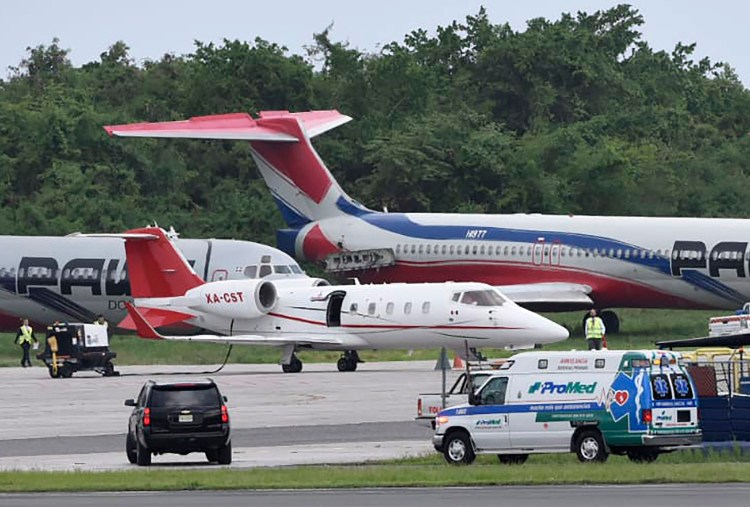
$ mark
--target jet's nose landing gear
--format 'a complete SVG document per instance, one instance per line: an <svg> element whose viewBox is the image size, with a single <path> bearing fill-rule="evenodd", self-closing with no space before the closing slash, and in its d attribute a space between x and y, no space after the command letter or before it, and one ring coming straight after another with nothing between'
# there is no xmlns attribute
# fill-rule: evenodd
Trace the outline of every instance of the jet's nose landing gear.
<svg viewBox="0 0 750 507"><path fill-rule="evenodd" d="M343 372L352 372L356 370L358 363L364 362L360 358L356 350L350 350L345 352L341 358L337 361L337 365L338 371Z"/></svg>

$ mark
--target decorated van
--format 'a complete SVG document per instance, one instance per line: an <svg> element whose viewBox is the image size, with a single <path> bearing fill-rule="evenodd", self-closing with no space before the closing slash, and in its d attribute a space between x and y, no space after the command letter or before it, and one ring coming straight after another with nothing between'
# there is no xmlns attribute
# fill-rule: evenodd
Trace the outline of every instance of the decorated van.
<svg viewBox="0 0 750 507"><path fill-rule="evenodd" d="M679 353L668 351L573 351L569 352L525 352L513 356L472 395L468 403L442 410L437 416L433 445L451 464L467 464L473 462L477 454L496 454L502 463L524 463L531 453L575 452L581 462L604 462L610 454L627 455L632 461L653 462L661 452L669 452L680 447L701 444L701 434L698 421L698 401L692 380L683 365Z"/></svg>

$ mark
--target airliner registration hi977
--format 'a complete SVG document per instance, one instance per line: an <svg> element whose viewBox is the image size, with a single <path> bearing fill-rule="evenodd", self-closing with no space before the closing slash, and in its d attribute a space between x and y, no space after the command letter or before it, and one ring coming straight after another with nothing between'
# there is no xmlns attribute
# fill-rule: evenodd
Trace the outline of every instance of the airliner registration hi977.
<svg viewBox="0 0 750 507"><path fill-rule="evenodd" d="M531 309L566 310L595 306L601 308L629 307L654 308L737 308L750 298L748 236L750 224L747 220L725 219L532 215L521 214L499 215L432 213L392 213L371 211L349 197L340 187L313 148L310 139L351 119L335 111L296 112L262 112L257 120L244 113L199 117L177 122L149 123L104 127L109 134L118 136L248 140L255 160L289 227L278 232L278 247L301 258L325 262L328 270L354 273L364 281L383 282L479 281L498 287L512 300ZM617 330L620 324L614 312L606 311L602 315L609 333Z"/></svg>
<svg viewBox="0 0 750 507"><path fill-rule="evenodd" d="M279 280L227 280L204 283L160 228L152 227L129 231L119 236L124 238L134 305L126 303L130 314L121 327L135 327L141 337L156 339L173 339L186 341L278 346L283 348L282 367L285 372L300 372L303 364L294 352L300 348L344 351L337 365L340 371L354 371L359 361L357 350L380 349L411 349L445 347L461 351L468 347L494 347L525 348L566 339L569 335L565 328L506 299L495 288L480 283L385 284L381 285L311 286L297 279ZM216 333L192 336L163 336L153 329L165 323L183 322Z"/></svg>
<svg viewBox="0 0 750 507"><path fill-rule="evenodd" d="M45 325L56 320L92 322L99 313L111 322L120 322L126 315L125 302L131 300L124 245L121 239L109 238L88 238L70 235L56 237L0 236L0 329L16 331L20 325L20 317ZM297 278L319 284L327 284L326 280L309 278L292 258L275 248L253 242L222 239L176 239L177 244L194 268L207 280L215 281L227 279L262 278L266 279Z"/></svg>

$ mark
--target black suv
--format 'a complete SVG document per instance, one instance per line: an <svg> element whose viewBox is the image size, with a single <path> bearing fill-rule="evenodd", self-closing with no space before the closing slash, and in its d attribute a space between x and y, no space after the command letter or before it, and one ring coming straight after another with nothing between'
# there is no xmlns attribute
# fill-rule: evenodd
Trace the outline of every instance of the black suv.
<svg viewBox="0 0 750 507"><path fill-rule="evenodd" d="M126 440L126 452L129 462L143 466L150 466L152 454L174 453L183 455L193 452L204 452L209 461L221 464L230 464L232 459L229 416L226 404L227 398L221 395L215 383L209 379L193 382L180 382L160 383L150 380L145 383L141 390L137 400L129 399L125 401L125 405L135 407L129 418L129 425Z"/></svg>

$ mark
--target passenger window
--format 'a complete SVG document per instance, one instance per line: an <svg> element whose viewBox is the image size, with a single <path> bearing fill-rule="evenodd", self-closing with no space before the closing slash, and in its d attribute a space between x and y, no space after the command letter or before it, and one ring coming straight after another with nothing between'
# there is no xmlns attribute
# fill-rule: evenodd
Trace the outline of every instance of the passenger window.
<svg viewBox="0 0 750 507"><path fill-rule="evenodd" d="M458 302L459 299L461 294L461 293L457 293L459 292L453 294L452 299L453 302Z"/></svg>
<svg viewBox="0 0 750 507"><path fill-rule="evenodd" d="M483 244L480 248L480 255L484 255L485 253L485 247Z"/></svg>
<svg viewBox="0 0 750 507"><path fill-rule="evenodd" d="M450 245L450 255L454 255L454 254L455 248L454 250L454 245Z"/></svg>
<svg viewBox="0 0 750 507"><path fill-rule="evenodd" d="M670 384L668 378L666 374L656 374L652 376L651 383L654 400L665 400L672 399L672 392Z"/></svg>
<svg viewBox="0 0 750 507"><path fill-rule="evenodd" d="M372 316L373 315L375 314L376 310L376 304L375 302L371 302L368 306L368 314Z"/></svg>
<svg viewBox="0 0 750 507"><path fill-rule="evenodd" d="M350 314L356 314L358 309L358 307L357 303L352 303L350 306L350 311L349 309Z"/></svg>
<svg viewBox="0 0 750 507"><path fill-rule="evenodd" d="M408 315L411 314L412 307L412 303L411 302L407 302L404 306L404 314Z"/></svg>
<svg viewBox="0 0 750 507"><path fill-rule="evenodd" d="M441 249L441 252L444 256L447 252L447 245L443 245ZM451 252L452 254L452 251Z"/></svg>
<svg viewBox="0 0 750 507"><path fill-rule="evenodd" d="M411 247L411 253L414 254L416 253L416 245L412 244Z"/></svg>
<svg viewBox="0 0 750 507"><path fill-rule="evenodd" d="M426 245L426 249L425 253L429 255L431 252L431 245L427 244L429 245Z"/></svg>
<svg viewBox="0 0 750 507"><path fill-rule="evenodd" d="M422 306L422 313L424 314L428 314L430 311L430 302L424 302Z"/></svg>
<svg viewBox="0 0 750 507"><path fill-rule="evenodd" d="M400 253L401 249L401 244L397 244L395 249L395 253L398 254Z"/></svg>
<svg viewBox="0 0 750 507"><path fill-rule="evenodd" d="M606 363L606 360L602 358L599 358L595 360L595 368L600 369L604 368Z"/></svg>
<svg viewBox="0 0 750 507"><path fill-rule="evenodd" d="M489 380L485 385L480 394L480 405L504 405L508 381L508 377L497 377Z"/></svg>
<svg viewBox="0 0 750 507"><path fill-rule="evenodd" d="M538 369L547 369L548 367L548 360L546 359L541 359L539 360L538 361Z"/></svg>
<svg viewBox="0 0 750 507"><path fill-rule="evenodd" d="M394 303L392 302L388 302L386 308L386 312L388 315L392 315L394 310Z"/></svg>
<svg viewBox="0 0 750 507"><path fill-rule="evenodd" d="M418 248L418 254L422 254L424 250L424 245L420 244Z"/></svg>

